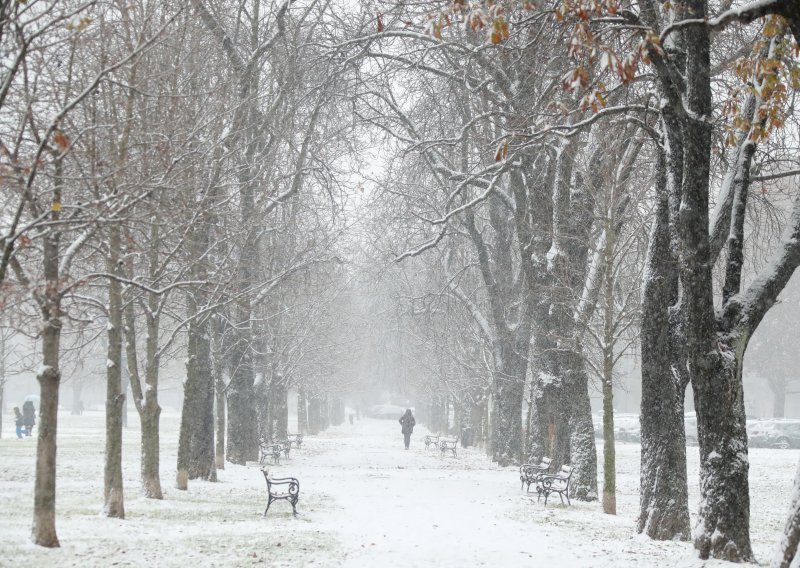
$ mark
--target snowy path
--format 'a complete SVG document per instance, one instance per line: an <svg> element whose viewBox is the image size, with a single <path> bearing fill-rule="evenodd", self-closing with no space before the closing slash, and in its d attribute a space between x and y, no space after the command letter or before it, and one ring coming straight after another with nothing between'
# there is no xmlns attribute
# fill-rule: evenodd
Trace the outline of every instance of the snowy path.
<svg viewBox="0 0 800 568"><path fill-rule="evenodd" d="M440 457L434 450L425 450L422 439L427 430L416 427L410 451L404 451L398 424L391 421L364 420L352 426L344 425L307 442L318 445L321 455L299 458L291 465L304 476L302 482L309 492L323 491L334 500L330 510L313 514L314 522L336 531L344 550L344 565L349 567L402 566L642 566L656 554L666 561L670 550L684 558L689 551L683 543L653 543L634 535L631 520L605 516L600 513L598 504L575 503L570 509L551 502L547 507L520 491L516 468L500 468L490 462L479 449L460 450L458 458Z"/></svg>
<svg viewBox="0 0 800 568"><path fill-rule="evenodd" d="M403 450L399 427L389 421L365 421L353 427L353 438L332 439L342 449L336 454L327 453L324 457L328 465L308 470L306 477L320 482L335 500L335 509L319 520L337 527L347 549L347 567L369 567L407 564L411 566L504 566L521 565L532 558L539 562L553 561L564 555L543 542L543 533L518 522L510 522L503 518L513 500L508 499L509 490L517 484L512 476L500 487L498 476L477 450L461 451L460 458L440 457L434 450L425 450L421 443L425 430L417 426L410 451Z"/></svg>

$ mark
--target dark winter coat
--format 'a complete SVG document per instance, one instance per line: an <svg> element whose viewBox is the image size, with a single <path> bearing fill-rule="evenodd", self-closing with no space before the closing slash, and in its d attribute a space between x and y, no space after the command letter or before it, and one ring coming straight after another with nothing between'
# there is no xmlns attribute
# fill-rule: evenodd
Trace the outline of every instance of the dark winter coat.
<svg viewBox="0 0 800 568"><path fill-rule="evenodd" d="M24 423L27 429L32 428L35 424L35 411L34 406L32 401L26 401L23 405L22 410Z"/></svg>
<svg viewBox="0 0 800 568"><path fill-rule="evenodd" d="M15 424L16 428L19 428L23 427L24 423L23 415L19 412L18 408L14 408L15 414Z"/></svg>
<svg viewBox="0 0 800 568"><path fill-rule="evenodd" d="M399 419L399 422L402 426L402 434L411 434L415 425L415 420L410 410L407 410L405 414Z"/></svg>

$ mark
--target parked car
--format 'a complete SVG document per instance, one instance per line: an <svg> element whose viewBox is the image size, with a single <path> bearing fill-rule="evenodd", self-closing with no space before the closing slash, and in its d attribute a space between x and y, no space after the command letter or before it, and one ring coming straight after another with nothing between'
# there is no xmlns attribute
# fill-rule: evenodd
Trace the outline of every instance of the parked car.
<svg viewBox="0 0 800 568"><path fill-rule="evenodd" d="M800 448L800 420L782 419L765 419L748 421L747 427L749 446L756 448L778 448L782 449L795 448Z"/></svg>

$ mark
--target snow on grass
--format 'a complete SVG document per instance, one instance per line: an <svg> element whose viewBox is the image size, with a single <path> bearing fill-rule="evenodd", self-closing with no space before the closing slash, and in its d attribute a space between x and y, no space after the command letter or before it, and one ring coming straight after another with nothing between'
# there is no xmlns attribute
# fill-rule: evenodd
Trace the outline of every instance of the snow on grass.
<svg viewBox="0 0 800 568"><path fill-rule="evenodd" d="M301 450L292 449L291 458L269 468L275 477L294 476L300 479L299 517L293 519L289 504L277 501L264 519L266 484L258 467L227 465L218 483L191 482L187 492L172 489L179 417L166 411L162 417L162 481L166 500L156 501L138 497L139 422L133 411L124 434L125 521L102 518L103 441L103 413L86 412L82 417L59 414L57 527L62 548L49 551L30 544L35 437L17 440L7 416L0 452L0 563L52 566L330 566L367 567L402 566L520 566L549 565L562 567L723 566L722 562L700 562L689 543L652 541L633 532L638 509L639 445L623 443L617 445L618 489L616 517L604 515L598 502L561 505L556 495L546 506L520 488L517 467L502 468L490 462L478 448L460 449L456 458L425 449L421 439L428 431L417 425L410 450L404 451L399 424L394 420L360 420L305 439ZM799 452L794 450L756 449L751 450L752 541L758 560L768 561L781 532ZM696 510L698 449L689 447L690 502Z"/></svg>

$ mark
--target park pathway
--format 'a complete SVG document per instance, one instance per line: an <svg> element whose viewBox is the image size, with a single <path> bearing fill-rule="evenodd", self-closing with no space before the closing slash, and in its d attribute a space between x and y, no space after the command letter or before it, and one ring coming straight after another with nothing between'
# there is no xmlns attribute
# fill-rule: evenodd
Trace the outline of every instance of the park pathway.
<svg viewBox="0 0 800 568"><path fill-rule="evenodd" d="M517 468L500 468L489 461L480 449L459 450L459 457L441 457L435 450L426 450L422 440L427 431L419 426L415 429L410 450L404 451L399 423L392 420L365 419L334 428L307 442L309 453L315 445L319 454L303 459L303 487L323 492L334 503L313 514L314 522L330 528L339 537L346 567L489 566L599 566L599 560L610 552L577 540L582 533L573 529L575 520L586 514L579 508L566 509L550 505L546 509L520 492ZM532 513L538 522L531 522Z"/></svg>

